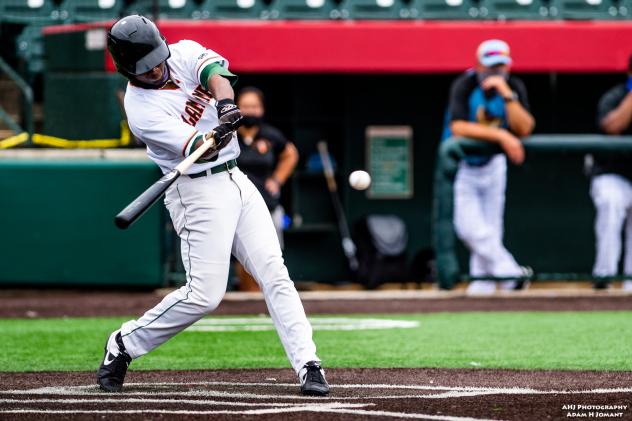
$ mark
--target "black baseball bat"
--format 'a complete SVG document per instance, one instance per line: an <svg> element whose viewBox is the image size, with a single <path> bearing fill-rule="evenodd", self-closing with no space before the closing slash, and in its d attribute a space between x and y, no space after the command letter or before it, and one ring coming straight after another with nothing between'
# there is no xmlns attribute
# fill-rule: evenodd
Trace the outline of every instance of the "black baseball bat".
<svg viewBox="0 0 632 421"><path fill-rule="evenodd" d="M121 229L126 229L137 220L155 203L164 195L167 189L199 159L202 155L215 146L214 132L211 132L209 138L199 147L179 164L171 171L163 176L148 188L126 207L115 216L115 225ZM232 125L235 131L241 124L241 119ZM214 156L220 151L216 151L210 157Z"/></svg>
<svg viewBox="0 0 632 421"><path fill-rule="evenodd" d="M133 201L117 214L115 218L115 225L121 229L126 229L139 218L155 203L161 198L166 191L182 173L181 171L176 168L162 177L148 188Z"/></svg>
<svg viewBox="0 0 632 421"><path fill-rule="evenodd" d="M326 141L320 141L317 145L323 167L323 171L326 179L327 185L337 219L338 225L342 240L342 247L349 264L349 267L353 273L358 270L359 264L356 255L356 247L351 237L344 211L338 193L337 184L335 180L333 168L328 151L328 147Z"/></svg>

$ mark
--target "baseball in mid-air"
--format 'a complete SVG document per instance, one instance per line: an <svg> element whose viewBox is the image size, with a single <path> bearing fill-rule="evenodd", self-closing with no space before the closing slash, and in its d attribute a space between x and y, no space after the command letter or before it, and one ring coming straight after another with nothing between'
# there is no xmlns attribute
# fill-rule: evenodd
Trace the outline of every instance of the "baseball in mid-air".
<svg viewBox="0 0 632 421"><path fill-rule="evenodd" d="M349 176L349 182L352 188L359 190L366 190L370 186L371 182L371 178L368 172L362 170L358 170L352 172Z"/></svg>

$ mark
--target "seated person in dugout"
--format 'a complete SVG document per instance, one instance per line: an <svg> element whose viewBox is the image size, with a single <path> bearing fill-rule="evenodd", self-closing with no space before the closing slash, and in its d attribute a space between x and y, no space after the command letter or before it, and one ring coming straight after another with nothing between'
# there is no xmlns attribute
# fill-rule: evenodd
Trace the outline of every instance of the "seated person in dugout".
<svg viewBox="0 0 632 421"><path fill-rule="evenodd" d="M524 278L530 274L530 269L520 266L503 244L503 230L507 163L506 156L515 164L521 164L524 160L524 151L520 138L531 134L535 124L534 118L530 115L526 89L522 81L509 73L512 63L509 46L502 40L488 40L480 44L476 54L477 62L474 68L468 70L456 79L451 86L447 116L442 141L455 137L465 137L498 144L504 152L489 156L467 156L460 162L454 185L454 224L456 233L470 251L470 275L477 278L486 276L510 278L518 278L501 282L501 287L508 290L521 289L525 286ZM468 294L490 294L496 291L496 283L488 280L476 280L469 283Z"/></svg>
<svg viewBox="0 0 632 421"><path fill-rule="evenodd" d="M596 209L595 227L596 247L596 256L592 274L598 278L617 275L622 248L621 232L625 222L625 254L622 273L628 278L623 281L623 290L632 291L632 164L629 156L613 156L594 156L592 164L590 193ZM626 81L613 87L602 96L598 104L597 115L597 123L603 133L611 135L632 135L632 56L630 56ZM607 288L610 282L598 280L594 285L596 289Z"/></svg>
<svg viewBox="0 0 632 421"><path fill-rule="evenodd" d="M237 132L241 152L237 160L239 166L257 188L263 197L272 218L282 249L283 247L283 232L285 212L280 202L281 196L281 188L293 173L298 162L299 156L297 149L279 130L264 121L264 95L260 89L253 87L244 87L238 93L237 104L241 111L244 123ZM255 281L249 273L244 270L242 265L237 262L237 272L240 280L239 289L243 291L255 291L259 290Z"/></svg>

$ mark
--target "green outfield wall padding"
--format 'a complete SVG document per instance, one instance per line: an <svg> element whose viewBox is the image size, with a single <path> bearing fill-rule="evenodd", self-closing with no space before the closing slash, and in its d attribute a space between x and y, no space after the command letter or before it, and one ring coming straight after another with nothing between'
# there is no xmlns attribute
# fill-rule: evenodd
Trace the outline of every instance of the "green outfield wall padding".
<svg viewBox="0 0 632 421"><path fill-rule="evenodd" d="M632 154L632 137L625 136L577 135L537 135L524 140L527 157L525 163L519 167L510 165L507 187L507 198L505 214L505 244L521 264L533 266L536 272L555 272L590 273L594 255L594 236L593 229L594 213L589 195L589 179L583 175L583 158L586 153L599 154ZM458 281L460 272L458 249L453 226L453 183L459 161L467 154L491 154L499 152L498 146L483 142L459 138L446 140L439 148L435 174L433 200L433 245L436 254L439 283L442 288L449 289Z"/></svg>
<svg viewBox="0 0 632 421"><path fill-rule="evenodd" d="M77 139L109 139L120 138L120 122L124 118L116 91L125 89L125 80L120 75L102 72L72 73L62 73L50 72L45 74L44 95L44 112L45 116L43 134L72 140Z"/></svg>
<svg viewBox="0 0 632 421"><path fill-rule="evenodd" d="M157 167L149 161L73 160L12 160L0 159L0 222L2 237L0 244L0 284L34 285L111 286L159 287L163 285L163 239L164 225L161 202L155 206L138 222L126 231L118 230L113 223L114 215L160 176Z"/></svg>

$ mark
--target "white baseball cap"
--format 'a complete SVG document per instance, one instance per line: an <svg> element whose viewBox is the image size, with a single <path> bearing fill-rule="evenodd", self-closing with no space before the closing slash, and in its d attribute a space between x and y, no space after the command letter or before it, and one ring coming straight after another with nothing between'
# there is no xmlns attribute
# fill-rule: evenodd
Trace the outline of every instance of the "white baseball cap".
<svg viewBox="0 0 632 421"><path fill-rule="evenodd" d="M477 56L478 62L484 66L489 67L501 64L511 64L512 60L510 56L510 49L508 44L502 40L494 39L484 41L480 44L477 50Z"/></svg>

